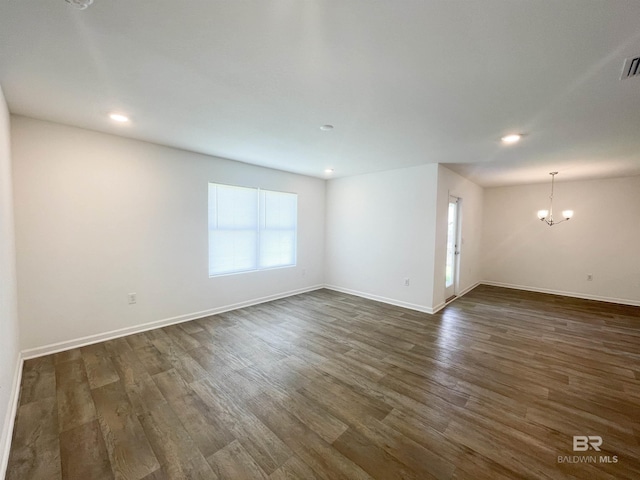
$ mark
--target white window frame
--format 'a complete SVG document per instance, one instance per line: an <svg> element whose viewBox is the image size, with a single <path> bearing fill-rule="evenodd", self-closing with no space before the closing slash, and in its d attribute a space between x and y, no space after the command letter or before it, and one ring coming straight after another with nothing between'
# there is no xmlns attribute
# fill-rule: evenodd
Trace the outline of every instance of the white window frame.
<svg viewBox="0 0 640 480"><path fill-rule="evenodd" d="M297 263L297 230L298 224L297 213L298 195L294 193L263 189L259 188L225 184L214 182L208 182L208 268L210 278L264 270L295 267ZM220 216L218 211L212 211L218 208L218 203L212 202L212 188L216 189L214 195L218 194L218 188L227 189L250 190L255 192L256 199L255 224L250 228L246 227L240 228L229 227L221 228L218 222ZM245 258L255 256L251 266L221 269L216 269L212 257L214 250L214 233L219 231L236 232L243 232L255 231L255 237L254 252L246 251ZM290 256L291 261L286 261L279 263L263 266L269 257L262 253L262 249L275 244L265 244L262 239L269 233L280 231L289 232L284 238L292 234L291 250L285 249L284 255ZM292 225L282 229L268 224L267 217L275 213L283 213L279 211L271 212L266 201L270 194L286 196L290 202L293 198L293 214L290 210L284 214L285 220L292 221Z"/></svg>

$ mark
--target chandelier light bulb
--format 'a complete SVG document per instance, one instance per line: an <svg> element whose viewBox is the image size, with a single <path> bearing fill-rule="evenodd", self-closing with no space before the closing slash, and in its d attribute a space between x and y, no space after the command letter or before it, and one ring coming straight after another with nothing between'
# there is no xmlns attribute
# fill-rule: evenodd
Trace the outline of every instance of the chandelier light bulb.
<svg viewBox="0 0 640 480"><path fill-rule="evenodd" d="M543 220L548 216L549 212L548 210L539 210L537 213L538 218L542 220Z"/></svg>
<svg viewBox="0 0 640 480"><path fill-rule="evenodd" d="M561 212L563 217L564 218L568 220L569 219L573 217L574 211L572 210L565 210Z"/></svg>

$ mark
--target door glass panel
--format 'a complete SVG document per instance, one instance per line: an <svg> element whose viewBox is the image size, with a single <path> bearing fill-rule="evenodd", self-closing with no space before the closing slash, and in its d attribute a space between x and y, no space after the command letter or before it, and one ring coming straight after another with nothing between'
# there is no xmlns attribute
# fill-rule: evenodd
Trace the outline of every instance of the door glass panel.
<svg viewBox="0 0 640 480"><path fill-rule="evenodd" d="M454 281L455 255L456 247L456 222L457 204L453 202L450 202L448 208L448 223L447 244L446 267L446 272L445 287L448 288L452 286Z"/></svg>

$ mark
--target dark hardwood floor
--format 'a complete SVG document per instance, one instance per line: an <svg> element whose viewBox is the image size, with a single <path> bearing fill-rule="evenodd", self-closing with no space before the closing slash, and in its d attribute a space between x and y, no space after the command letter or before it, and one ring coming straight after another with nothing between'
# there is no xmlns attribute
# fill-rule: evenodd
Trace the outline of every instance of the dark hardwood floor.
<svg viewBox="0 0 640 480"><path fill-rule="evenodd" d="M432 316L326 290L322 290L26 361L7 479L262 479L508 479L521 478L640 479L640 308L481 286ZM573 436L599 436L590 440L600 450L573 451Z"/></svg>

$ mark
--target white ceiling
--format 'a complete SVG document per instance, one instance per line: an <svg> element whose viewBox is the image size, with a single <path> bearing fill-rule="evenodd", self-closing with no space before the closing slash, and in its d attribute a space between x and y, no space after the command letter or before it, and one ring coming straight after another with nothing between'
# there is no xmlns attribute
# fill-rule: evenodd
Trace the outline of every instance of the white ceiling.
<svg viewBox="0 0 640 480"><path fill-rule="evenodd" d="M560 171L559 180L640 174L640 79L619 80L625 57L640 56L640 2L636 0L394 0L173 0L96 0L86 11L75 10L61 0L2 0L0 7L0 82L11 112L327 179L325 168L335 168L335 177L435 162L442 163L484 186L548 181L548 171ZM519 144L505 147L498 138L513 131L527 134ZM131 115L130 125L115 125L106 115L114 110ZM325 133L318 127L332 123L336 129Z"/></svg>

